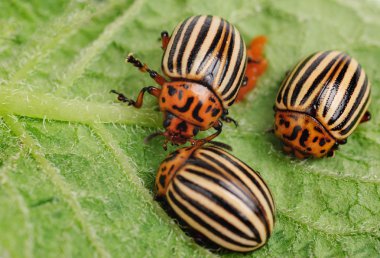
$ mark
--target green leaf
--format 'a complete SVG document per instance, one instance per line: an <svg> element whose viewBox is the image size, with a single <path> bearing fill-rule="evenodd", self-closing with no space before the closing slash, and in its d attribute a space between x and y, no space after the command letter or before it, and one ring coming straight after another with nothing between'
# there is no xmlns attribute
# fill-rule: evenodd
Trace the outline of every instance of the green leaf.
<svg viewBox="0 0 380 258"><path fill-rule="evenodd" d="M26 1L0 1L0 206L0 257L7 257L150 257L217 256L192 242L153 200L153 188L156 169L165 155L158 138L146 146L142 140L151 133L161 129L161 114L156 111L156 100L147 96L145 108L137 110L115 102L115 96L108 93L112 88L122 91L128 96L136 96L141 87L154 84L151 79L123 61L126 54L132 52L153 68L159 70L162 52L157 38L162 30L172 30L179 21L192 14L211 14L225 17L239 28L247 42L255 35L264 34L270 39L265 52L271 67L245 102L233 106L229 113L241 124L237 129L227 124L218 140L233 146L235 155L259 171L273 192L277 208L277 218L274 232L267 246L247 256L273 257L294 256L372 257L380 254L380 75L378 71L380 63L380 3L374 0L250 1L172 1L122 0L94 1ZM314 51L336 49L345 51L357 59L365 69L372 84L371 121L360 126L333 158L300 161L284 155L277 139L266 131L274 124L272 107L277 90L284 75L299 59ZM234 252L222 256L242 256Z"/></svg>

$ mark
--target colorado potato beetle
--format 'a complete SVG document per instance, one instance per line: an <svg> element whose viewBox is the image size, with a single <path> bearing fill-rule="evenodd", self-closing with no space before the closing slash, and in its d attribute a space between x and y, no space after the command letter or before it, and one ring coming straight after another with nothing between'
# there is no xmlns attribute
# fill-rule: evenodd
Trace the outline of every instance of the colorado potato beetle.
<svg viewBox="0 0 380 258"><path fill-rule="evenodd" d="M364 71L358 62L343 52L337 51L323 51L312 54L301 61L295 67L285 78L278 92L275 107L275 133L284 143L285 152L292 152L299 158L304 158L310 156L318 157L333 156L339 144L346 144L346 139L360 123L370 119L370 114L367 110L370 100L370 84Z"/></svg>
<svg viewBox="0 0 380 258"><path fill-rule="evenodd" d="M170 154L160 165L156 179L156 197L168 205L179 221L192 231L193 237L200 239L205 243L232 251L245 252L254 250L264 245L270 236L273 229L275 208L271 192L259 174L243 162L219 147L207 144L200 146L192 146L179 149Z"/></svg>
<svg viewBox="0 0 380 258"><path fill-rule="evenodd" d="M168 141L174 144L183 144L190 140L191 144L208 142L221 133L222 127L222 121L236 123L232 118L228 117L228 108L233 104L241 85L247 83L245 76L247 61L247 51L243 40L238 30L228 22L220 17L200 15L190 17L178 24L171 36L165 31L161 33L162 47L164 51L162 62L162 71L171 80L167 80L130 54L125 61L132 64L143 72L147 72L161 87L161 89L151 86L142 88L135 102L114 90L110 91L119 95L117 99L137 108L142 106L145 91L158 98L160 110L164 113L163 125L166 132L154 134L165 136L164 149ZM215 133L201 140L196 140L192 138L200 131L206 130L212 127L216 129Z"/></svg>

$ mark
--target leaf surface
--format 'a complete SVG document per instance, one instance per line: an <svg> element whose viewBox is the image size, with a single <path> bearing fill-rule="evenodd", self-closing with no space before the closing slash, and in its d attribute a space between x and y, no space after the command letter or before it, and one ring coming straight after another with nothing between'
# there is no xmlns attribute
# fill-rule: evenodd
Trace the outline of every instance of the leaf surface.
<svg viewBox="0 0 380 258"><path fill-rule="evenodd" d="M247 42L255 35L264 34L269 40L265 52L271 66L256 88L245 101L232 107L229 114L241 124L238 128L226 125L218 140L233 146L233 153L261 173L274 194L277 210L276 229L267 246L247 256L271 257L296 256L372 257L380 254L380 75L377 71L380 64L380 3L374 0L250 1L246 0L234 1L145 1L22 1L0 1L0 208L0 257L121 257L130 256L139 257L242 256L236 253L214 254L192 242L153 200L153 188L156 169L167 153L162 150L160 138L146 146L142 140L151 133L161 129L161 114L157 112L155 99L147 97L144 109L137 110L115 102L115 96L108 93L112 89L120 90L127 96L135 96L143 86L155 85L151 79L123 61L126 54L132 52L154 69L159 70L162 53L158 40L161 30L171 31L178 22L193 14L210 14L222 16L237 26ZM280 143L267 131L273 124L273 106L278 87L285 73L301 58L317 50L338 49L348 53L358 60L366 71L372 84L371 121L360 126L333 158L299 161L282 154Z"/></svg>

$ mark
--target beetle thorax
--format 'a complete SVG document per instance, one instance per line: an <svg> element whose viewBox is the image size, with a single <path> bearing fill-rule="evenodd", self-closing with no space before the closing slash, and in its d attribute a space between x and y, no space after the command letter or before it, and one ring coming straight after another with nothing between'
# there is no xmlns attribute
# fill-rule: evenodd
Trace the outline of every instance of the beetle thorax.
<svg viewBox="0 0 380 258"><path fill-rule="evenodd" d="M284 142L286 151L290 152L294 152L295 155L300 158L304 158L309 156L320 157L327 155L332 151L333 151L336 141L316 119L304 113L292 111L285 111L277 110L275 116L275 134Z"/></svg>
<svg viewBox="0 0 380 258"><path fill-rule="evenodd" d="M223 113L224 109L218 97L209 89L201 84L193 82L181 81L176 81L172 82L168 82L163 85L159 101L160 110L167 113L166 118L173 118L168 114L170 114L192 126L201 130L206 130L213 126ZM164 121L164 127L168 127L170 121Z"/></svg>
<svg viewBox="0 0 380 258"><path fill-rule="evenodd" d="M192 147L182 148L175 151L169 154L161 164L158 170L156 177L155 188L156 194L156 198L160 199L166 195L167 189L171 181L175 174L183 165L188 160L191 155L199 146L194 146Z"/></svg>

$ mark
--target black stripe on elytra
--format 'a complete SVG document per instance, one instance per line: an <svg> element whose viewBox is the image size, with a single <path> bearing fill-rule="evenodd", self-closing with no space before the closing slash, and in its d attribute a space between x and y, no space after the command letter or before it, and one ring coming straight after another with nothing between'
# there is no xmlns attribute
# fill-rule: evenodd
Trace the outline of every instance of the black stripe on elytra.
<svg viewBox="0 0 380 258"><path fill-rule="evenodd" d="M173 72L173 70L174 56L178 46L179 40L181 36L183 30L185 26L185 25L189 19L188 17L187 19L183 21L176 34L175 35L174 40L173 38L173 43L170 49L167 66L168 66L168 70L171 72Z"/></svg>
<svg viewBox="0 0 380 258"><path fill-rule="evenodd" d="M219 85L221 85L227 73L230 69L229 65L233 66L233 64L230 64L230 63L232 56L233 51L235 44L235 29L232 25L231 28L232 28L231 35L231 39L230 41L228 50L227 55L225 59L226 60L220 79L217 83Z"/></svg>
<svg viewBox="0 0 380 258"><path fill-rule="evenodd" d="M186 102L184 106L180 107L176 106L178 105L173 105L173 109L175 109L183 113L188 111L190 108L190 107L194 100L194 97L189 97Z"/></svg>
<svg viewBox="0 0 380 258"><path fill-rule="evenodd" d="M210 71L214 76L212 77L216 78L218 73L220 69L225 69L226 64L222 67L219 66L222 64L222 59L226 59L228 57L224 56L224 51L228 42L229 45L228 37L230 36L232 26L228 23L226 23L226 27L224 36L222 40L222 44L220 48L218 50L216 57L216 61L214 66Z"/></svg>
<svg viewBox="0 0 380 258"><path fill-rule="evenodd" d="M211 25L212 20L213 20L212 16L208 15L205 20L200 30L196 40L190 53L189 59L187 61L187 73L190 73L194 60L198 54L200 49L203 44L204 41L208 35L209 30Z"/></svg>
<svg viewBox="0 0 380 258"><path fill-rule="evenodd" d="M358 120L362 118L363 115L366 110L365 111L368 102L369 100L369 98L367 98L365 102L364 102L362 107L359 113L355 118L345 129L340 132L340 135L344 135L350 131L356 124Z"/></svg>
<svg viewBox="0 0 380 258"><path fill-rule="evenodd" d="M345 75L351 60L348 56L345 56L339 63L335 68L334 74L338 71L342 64L345 62L335 81L330 81L332 85L332 86L329 92L330 93L328 97L327 96L327 101L324 107L323 113L323 117L325 117L330 108L337 93L339 89L339 87ZM333 75L330 77L333 78Z"/></svg>
<svg viewBox="0 0 380 258"><path fill-rule="evenodd" d="M305 128L302 132L301 136L299 140L300 145L304 147L306 147L305 143L308 139L310 135L308 130L306 129Z"/></svg>
<svg viewBox="0 0 380 258"><path fill-rule="evenodd" d="M298 75L311 58L315 56L316 53L315 53L309 56L303 61L302 62L294 73L292 77L290 73L291 78L289 78L289 82L285 84L283 88L282 87L282 91L285 90L283 95L279 93L279 97L282 96L282 100L284 105L287 106L288 104L288 97L289 91L294 81L297 77ZM281 102L279 101L278 101L279 103Z"/></svg>
<svg viewBox="0 0 380 258"><path fill-rule="evenodd" d="M224 151L214 147L205 147L205 149L215 153L222 158L226 159L229 162L241 172L250 179L253 183L259 190L266 200L266 201L269 205L272 213L274 212L274 210L269 199L269 198L274 199L270 196L268 197L265 191L263 190L262 185L267 186L266 184L261 178L254 170L250 169L252 171L248 171L242 164L249 168L249 166L242 161L238 160L238 161L233 160L230 156L232 156ZM244 184L245 184L237 175L236 173L232 173L232 175ZM257 181L255 177L253 177L251 173L253 173L257 175L257 176L260 180L260 182ZM252 195L256 196L255 195L255 194L251 191ZM228 169L228 171L232 172L232 171Z"/></svg>
<svg viewBox="0 0 380 258"><path fill-rule="evenodd" d="M298 132L302 130L301 126L298 126L298 125L294 127L291 135L289 136L284 134L283 136L284 138L289 140L292 141L296 139L298 134Z"/></svg>
<svg viewBox="0 0 380 258"><path fill-rule="evenodd" d="M207 170L211 173L222 177L224 181L220 181L220 180L204 174L201 170L198 175L206 178L214 182L218 185L238 198L261 219L262 222L266 223L265 216L257 210L258 206L262 209L263 207L257 204L258 202L257 198L241 178L232 171L224 166L224 164L218 167L222 163L220 163L212 157L210 155L202 153L200 154L202 159L198 159L188 163L206 170ZM241 217L241 219L249 228L252 225L246 217ZM226 174L227 174L238 180L229 180ZM186 169L186 171L192 172L196 173L195 169ZM235 188L230 188L232 187L228 184L232 184ZM247 191L252 194L247 195Z"/></svg>
<svg viewBox="0 0 380 258"><path fill-rule="evenodd" d="M242 201L249 209L254 210L257 208L255 203L253 202L250 193L247 197L247 192L241 188L242 184L239 182L234 180L232 181L227 178L226 177L225 173L218 168L208 163L204 160L198 160L200 159L188 163L198 168L209 171L213 175L208 175L201 171L195 169L189 168L185 169L190 173L192 173L202 177L218 185ZM245 221L247 226L250 226L251 223L245 217L241 217L243 221ZM219 176L223 178L223 180L219 179L214 176ZM233 187L230 186L233 185Z"/></svg>
<svg viewBox="0 0 380 258"><path fill-rule="evenodd" d="M287 86L290 79L292 73L291 69L290 71L287 71L285 76L280 86L280 89L277 95L276 103L281 104L282 97L285 87L286 84Z"/></svg>
<svg viewBox="0 0 380 258"><path fill-rule="evenodd" d="M237 97L236 96L236 95L241 86L242 81L246 73L242 72L239 79L237 81L235 80L236 83L234 88L230 94L225 98L224 97L224 101L227 101L231 100L231 99L233 100L228 103L228 106L231 106L234 102L236 100L231 98ZM246 69L247 62L245 62L244 65L243 71L247 70Z"/></svg>
<svg viewBox="0 0 380 258"><path fill-rule="evenodd" d="M308 100L310 96L318 85L319 85L328 72L330 71L332 67L338 60L343 54L344 53L340 53L332 59L326 67L324 67L322 71L316 78L308 89L306 93L302 99L300 103L302 106Z"/></svg>
<svg viewBox="0 0 380 258"><path fill-rule="evenodd" d="M238 76L239 69L246 65L246 61L244 58L244 49L245 47L244 42L241 36L238 45L239 50L237 55L236 64L230 77L229 76L229 80L222 92L222 95L224 95L229 91L232 86L236 86L238 89L240 85L235 85L237 84L237 80L236 79ZM242 69L241 73L244 74L244 69ZM242 75L239 75L239 79L241 76ZM236 90L236 89L237 88L233 89Z"/></svg>
<svg viewBox="0 0 380 258"><path fill-rule="evenodd" d="M331 51L325 51L308 66L306 70L302 75L301 77L297 82L293 91L291 99L291 106L294 106L297 98L300 92L306 81L310 76L316 69L325 58L327 55L331 53Z"/></svg>
<svg viewBox="0 0 380 258"><path fill-rule="evenodd" d="M180 76L181 75L186 72L184 70L182 73L182 61L185 50L189 45L189 40L194 29L200 17L201 16L195 16L193 20L192 20L184 33L184 35L179 51L176 62L177 64L177 72Z"/></svg>
<svg viewBox="0 0 380 258"><path fill-rule="evenodd" d="M198 224L200 225L208 231L217 236L225 241L232 243L238 246L241 246L241 244L231 239L227 236L223 234L223 232L218 231L214 226L210 225L203 219L199 216L194 213L183 204L174 196L173 192L169 190L168 193L168 198L172 203L172 205L176 207L188 216ZM186 196L173 182L173 190L174 192L188 203L190 203L186 200L190 198ZM197 208L197 210L204 207L202 206L197 204L197 206L191 205L192 207ZM179 214L177 214L181 219L183 221L190 226L186 221L184 217L183 219ZM207 213L203 216L209 217ZM172 207L174 211L175 211L174 207ZM212 242L212 238L208 238L211 240ZM200 234L204 234L206 233L202 233ZM192 229L196 230L195 228Z"/></svg>
<svg viewBox="0 0 380 258"><path fill-rule="evenodd" d="M193 109L192 116L194 119L200 122L202 122L205 120L203 119L200 117L199 116L199 112L202 107L203 103L202 102L198 102L195 108Z"/></svg>
<svg viewBox="0 0 380 258"><path fill-rule="evenodd" d="M203 59L198 68L196 72L196 74L199 74L203 69L209 59L213 57L212 54L215 49L215 48L220 40L225 22L222 18L221 20L216 33L212 42L208 50L207 49L207 53L205 53Z"/></svg>
<svg viewBox="0 0 380 258"><path fill-rule="evenodd" d="M343 128L346 124L352 117L355 112L362 102L364 108L369 99L369 93L367 98L364 102L363 99L363 98L367 90L368 84L368 77L366 76L364 81L360 89L360 91L358 95L355 100L355 102L350 110L350 111L343 121L337 126L331 130L339 130ZM358 117L361 117L362 115L361 111L358 115ZM348 129L347 133L349 131Z"/></svg>
<svg viewBox="0 0 380 258"><path fill-rule="evenodd" d="M222 226L226 227L229 230L235 234L245 239L261 242L259 233L255 227L251 223L251 227L248 227L254 232L255 238L250 237L230 223L229 217L221 217L225 214L217 214L211 209L205 206L199 201L185 194L180 188L177 184L177 180L190 189L199 194L203 197L214 203L221 208L226 210L233 215L240 221L246 224L239 215L241 215L241 212L235 208L225 200L221 198L212 192L206 189L194 182L187 179L180 175L177 175L173 184L173 188L177 194L190 204L196 209L200 211L205 216L209 218ZM221 232L220 232L215 229L215 233L218 232L222 236L226 238L230 238ZM239 242L235 242L236 244L241 245Z"/></svg>
<svg viewBox="0 0 380 258"><path fill-rule="evenodd" d="M358 64L357 68L352 76L349 84L346 90L342 99L336 109L333 115L330 119L328 123L328 125L332 125L344 112L346 110L347 106L350 101L353 94L359 85L358 84L359 79L362 73L360 65Z"/></svg>
<svg viewBox="0 0 380 258"><path fill-rule="evenodd" d="M257 208L250 198L252 196L247 196L243 189L240 189L239 186L225 178L222 173L221 173L215 168L211 168L217 170L212 170L209 172L222 176L222 180L214 176L206 174L201 171L196 170L192 169L186 169L186 171L192 174L199 176L208 181L210 186L213 186L214 189L217 186L221 187L225 191L241 200L249 209L253 211ZM240 221L253 231L255 235L259 235L256 228L254 226L244 214L240 212L229 203L221 197L209 190L203 188L197 185L200 188L205 192L198 192L211 201L222 207L239 219ZM247 239L256 240L256 238L251 237L247 235L241 231L233 231L236 233ZM196 183L191 181L194 186ZM230 187L232 183L234 187ZM197 190L192 188L195 192ZM183 183L185 182L179 180ZM217 173L214 172L218 171ZM185 185L189 186L188 184Z"/></svg>
<svg viewBox="0 0 380 258"><path fill-rule="evenodd" d="M250 189L236 171L232 171L226 164L232 164L235 169L243 174L250 179L250 181L254 184L264 197L268 203L272 213L273 213L269 200L265 192L262 188L260 183L242 166L227 156L224 152L220 152L214 149L209 149L207 150L217 154L219 157L224 159L223 163L204 152L200 154L207 162L210 162L216 166L220 167L224 171L230 175L235 178L247 188L252 195L251 197L257 207L254 212L260 220L265 226L266 230L268 234L270 233L269 226L267 219L268 215L265 210L261 203L257 198L255 194L252 189Z"/></svg>
<svg viewBox="0 0 380 258"><path fill-rule="evenodd" d="M215 49L215 54L212 60L210 65L207 68L204 74L205 75L203 79L204 83L211 86L215 84L215 77L216 79L218 73L222 68L220 67L222 63L223 54L228 38L229 33L230 35L230 29L231 25L227 22L226 23L223 38L221 38L221 44L219 48ZM215 86L218 87L219 85Z"/></svg>

